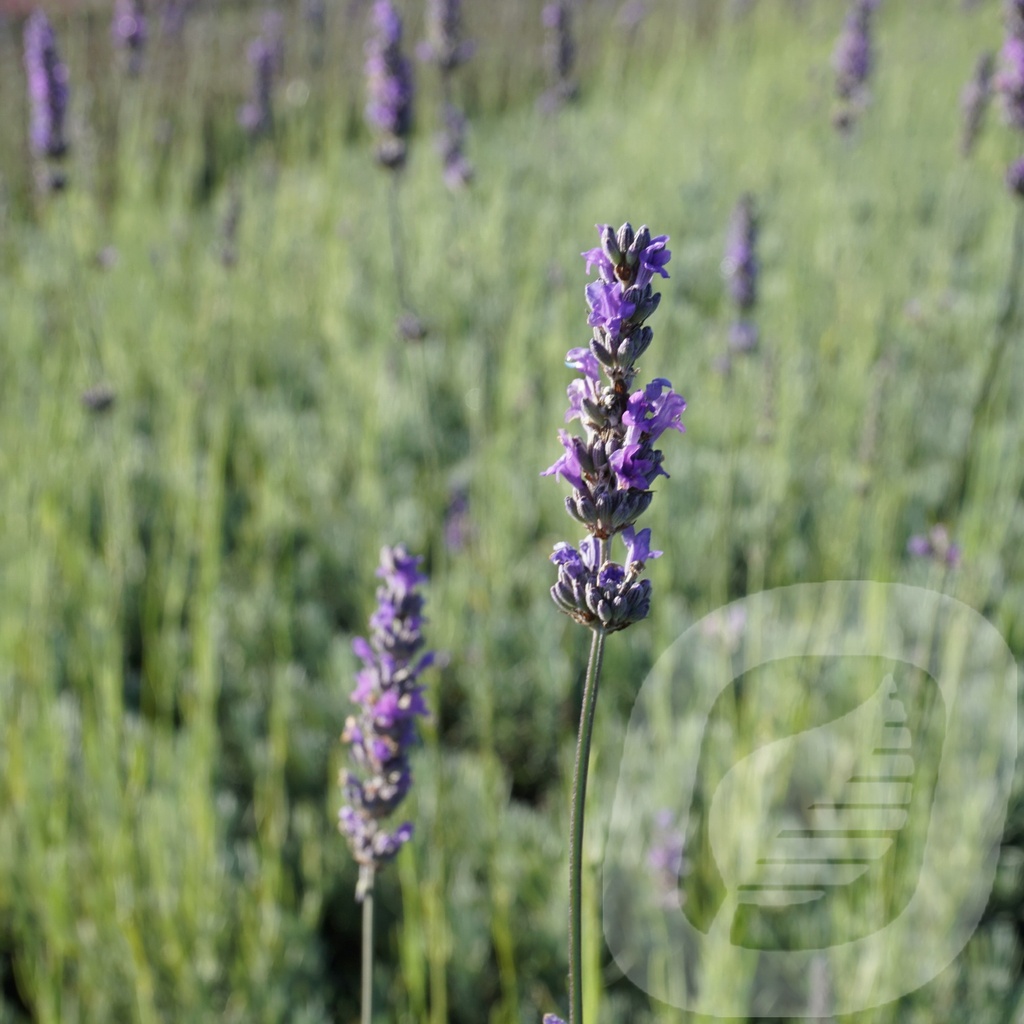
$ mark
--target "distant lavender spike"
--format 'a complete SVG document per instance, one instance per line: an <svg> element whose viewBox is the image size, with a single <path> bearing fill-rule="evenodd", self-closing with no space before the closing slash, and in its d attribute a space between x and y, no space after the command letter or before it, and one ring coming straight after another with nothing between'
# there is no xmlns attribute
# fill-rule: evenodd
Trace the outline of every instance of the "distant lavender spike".
<svg viewBox="0 0 1024 1024"><path fill-rule="evenodd" d="M349 745L354 771L342 771L339 781L347 801L339 813L339 827L361 869L357 898L362 898L376 868L392 859L414 832L409 821L390 829L384 822L402 802L413 784L409 753L417 741L416 718L428 715L419 676L434 660L433 652L422 652L423 598L418 588L427 578L417 570L423 558L410 556L403 545L382 548L378 576L384 581L377 591L378 608L370 618L370 639L356 638L352 647L364 666L357 674L352 698L361 710L347 719L342 739Z"/></svg>
<svg viewBox="0 0 1024 1024"><path fill-rule="evenodd" d="M443 161L443 175L446 185L453 191L458 191L466 187L473 180L474 170L464 154L465 130L465 118L460 111L451 104L446 104L444 111L444 130L440 133L437 144Z"/></svg>
<svg viewBox="0 0 1024 1024"><path fill-rule="evenodd" d="M141 0L116 0L114 15L111 29L115 45L124 50L127 55L127 73L135 78L141 71L147 37L148 25Z"/></svg>
<svg viewBox="0 0 1024 1024"><path fill-rule="evenodd" d="M69 77L67 67L61 60L57 51L55 34L48 19L42 10L37 9L26 21L24 29L24 62L28 83L28 90L31 107L30 139L32 151L37 157L59 159L66 155L69 146L65 134L65 124L69 95Z"/></svg>
<svg viewBox="0 0 1024 1024"><path fill-rule="evenodd" d="M554 0L542 9L542 22L546 30L544 53L550 86L540 99L540 107L547 112L552 112L577 95L578 87L572 76L576 53L576 45L572 34L571 13L567 0Z"/></svg>
<svg viewBox="0 0 1024 1024"><path fill-rule="evenodd" d="M375 32L366 44L366 66L368 99L365 114L368 123L379 135L376 154L379 163L388 169L397 170L404 166L407 154L407 140L412 128L414 86L411 62L401 53L402 21L395 7L387 0L376 0L371 13Z"/></svg>
<svg viewBox="0 0 1024 1024"><path fill-rule="evenodd" d="M727 282L731 298L739 314L739 318L730 328L730 347L735 351L750 351L757 347L758 331L756 325L746 318L756 304L759 266L756 249L758 226L754 197L745 193L737 202L731 218L722 270Z"/></svg>
<svg viewBox="0 0 1024 1024"><path fill-rule="evenodd" d="M972 76L962 91L960 101L963 118L963 125L960 149L963 156L969 156L973 149L980 133L993 91L992 87L995 65L995 55L989 51L981 54L978 59Z"/></svg>
<svg viewBox="0 0 1024 1024"><path fill-rule="evenodd" d="M428 0L426 16L427 39L416 48L420 58L435 63L445 76L470 58L475 50L474 45L462 39L462 12L460 0Z"/></svg>
<svg viewBox="0 0 1024 1024"><path fill-rule="evenodd" d="M276 78L283 68L283 53L282 20L279 13L271 11L264 16L261 35L250 43L247 53L247 58L254 71L253 87L249 99L239 112L238 121L252 138L267 134L273 129L273 89Z"/></svg>
<svg viewBox="0 0 1024 1024"><path fill-rule="evenodd" d="M841 105L834 118L834 124L841 131L848 132L867 103L867 82L873 67L873 57L871 37L871 16L879 0L853 0L835 49L833 53L833 65L836 75L836 93Z"/></svg>

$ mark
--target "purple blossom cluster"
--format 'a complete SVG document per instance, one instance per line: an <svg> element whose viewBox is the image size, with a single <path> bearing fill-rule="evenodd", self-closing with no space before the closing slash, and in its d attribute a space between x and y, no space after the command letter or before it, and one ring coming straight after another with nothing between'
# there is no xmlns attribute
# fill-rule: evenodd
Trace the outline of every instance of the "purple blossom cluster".
<svg viewBox="0 0 1024 1024"><path fill-rule="evenodd" d="M116 0L111 30L114 43L125 52L127 59L127 73L133 77L138 75L142 68L148 25L141 0Z"/></svg>
<svg viewBox="0 0 1024 1024"><path fill-rule="evenodd" d="M836 128L843 132L849 131L868 101L867 82L873 66L873 57L871 35L871 17L879 0L853 0L834 51L832 61L836 77L835 87L840 106L832 120Z"/></svg>
<svg viewBox="0 0 1024 1024"><path fill-rule="evenodd" d="M1011 127L1024 132L1024 0L1007 0L1005 11L1006 34L1000 56L1000 67L995 79L995 87L1001 96L1005 120ZM1015 161L1008 170L1006 179L1009 189L1019 197L1024 198L1024 158Z"/></svg>
<svg viewBox="0 0 1024 1024"><path fill-rule="evenodd" d="M988 50L979 56L972 75L961 93L960 102L963 121L960 149L963 156L969 156L973 150L982 127L992 94L995 65L995 54Z"/></svg>
<svg viewBox="0 0 1024 1024"><path fill-rule="evenodd" d="M423 558L410 556L404 545L383 548L377 575L384 581L377 591L377 608L370 619L370 639L356 638L352 647L362 663L351 698L360 711L347 719L341 740L349 744L354 770L342 772L339 781L347 801L339 813L339 829L346 838L361 871L357 897L361 899L377 867L391 860L414 833L410 821L389 829L384 822L404 800L413 782L408 753L417 740L416 719L428 715L419 676L434 660L433 652L422 652L423 597L417 589L427 578L417 570Z"/></svg>
<svg viewBox="0 0 1024 1024"><path fill-rule="evenodd" d="M32 151L39 158L59 159L66 155L68 148L65 126L69 95L69 77L67 67L59 58L54 31L45 13L37 8L26 21L24 29L24 62L31 108L30 141Z"/></svg>
<svg viewBox="0 0 1024 1024"><path fill-rule="evenodd" d="M554 0L542 9L542 22L546 32L544 55L550 85L540 100L540 108L547 112L552 112L576 97L579 88L572 75L576 54L576 46L572 32L571 13L567 0Z"/></svg>
<svg viewBox="0 0 1024 1024"><path fill-rule="evenodd" d="M273 89L276 77L282 72L284 59L281 15L272 10L264 16L261 34L248 46L247 59L253 70L253 84L249 99L239 110L238 121L251 138L255 138L269 133L273 127Z"/></svg>
<svg viewBox="0 0 1024 1024"><path fill-rule="evenodd" d="M397 10L388 0L377 0L372 7L373 34L366 44L366 66L368 101L365 111L367 122L379 135L376 153L378 162L385 167L396 170L404 166L407 153L407 139L412 127L413 101L414 88L411 62L401 53L402 23Z"/></svg>
<svg viewBox="0 0 1024 1024"><path fill-rule="evenodd" d="M740 315L730 328L730 347L737 351L750 351L756 347L758 340L758 330L756 325L747 318L756 303L759 266L756 248L759 227L754 198L750 193L742 195L733 210L728 233L722 267L731 299Z"/></svg>
<svg viewBox="0 0 1024 1024"><path fill-rule="evenodd" d="M959 565L961 558L961 549L959 545L952 541L947 527L940 523L933 526L926 535L914 535L909 538L906 551L914 557L929 558L948 567L953 568Z"/></svg>
<svg viewBox="0 0 1024 1024"><path fill-rule="evenodd" d="M652 502L651 484L660 476L668 476L662 468L663 454L654 446L666 429L685 430L680 417L687 404L666 379L660 377L632 392L638 360L653 341L653 331L644 323L660 303L660 294L653 292L653 276L669 277L664 268L670 258L666 235L652 237L646 225L635 232L627 222L616 233L610 225L599 225L600 246L583 253L588 272L595 266L600 276L584 290L590 310L588 323L594 331L588 347L570 349L566 363L582 374L568 386L569 409L565 421L581 420L585 437L559 431L564 454L541 475L559 475L574 489L566 501L567 510L590 534L577 549L566 543L557 543L551 558L558 568L558 580L550 591L557 606L576 621L604 634L620 630L649 614L650 582L638 579L645 562L662 554L650 548L650 529L636 530L635 523ZM623 565L608 558L610 539L620 534L627 550Z"/></svg>

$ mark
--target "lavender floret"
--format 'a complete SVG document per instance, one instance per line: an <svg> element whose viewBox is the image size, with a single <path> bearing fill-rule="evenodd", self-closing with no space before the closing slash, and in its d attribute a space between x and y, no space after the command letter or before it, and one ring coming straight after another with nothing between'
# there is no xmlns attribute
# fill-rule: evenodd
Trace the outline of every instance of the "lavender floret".
<svg viewBox="0 0 1024 1024"><path fill-rule="evenodd" d="M65 133L65 124L69 95L69 77L67 67L61 60L57 51L55 35L47 16L38 8L26 21L24 31L24 59L31 110L30 142L33 153L40 158L59 159L67 153L68 145Z"/></svg>
<svg viewBox="0 0 1024 1024"><path fill-rule="evenodd" d="M644 323L657 307L661 296L653 292L654 276L668 277L665 267L670 258L666 235L652 237L646 225L636 232L626 223L617 232L607 225L599 226L600 245L582 254L589 269L597 267L598 279L585 287L593 333L589 347L570 349L565 362L582 374L567 389L569 406L565 421L580 420L585 436L559 431L564 454L541 475L560 475L573 489L566 501L567 512L590 533L576 549L565 543L557 544L551 558L558 568L558 578L550 593L556 605L576 621L604 634L623 629L649 614L650 581L638 579L646 562L662 553L651 549L649 529L636 531L635 523L652 501L651 484L664 472L662 452L654 447L666 430L685 430L680 418L687 404L662 377L631 393L637 370L636 362L653 340L653 331ZM627 547L623 565L608 558L610 541L618 533Z"/></svg>
<svg viewBox="0 0 1024 1024"><path fill-rule="evenodd" d="M339 783L347 800L339 813L339 829L345 837L361 870L357 898L362 898L376 868L392 859L414 832L409 821L392 828L384 823L402 802L413 784L409 753L418 740L415 719L428 715L419 676L434 661L434 652L422 652L423 598L418 588L427 578L417 570L423 558L410 556L403 545L383 548L377 576L384 580L377 592L377 608L370 620L370 639L356 638L352 647L362 663L351 698L359 707L358 714L348 717L341 740L349 744L353 770L341 772Z"/></svg>
<svg viewBox="0 0 1024 1024"><path fill-rule="evenodd" d="M368 123L379 135L376 154L381 166L396 170L404 166L407 153L407 139L412 129L413 101L413 80L411 62L401 53L402 25L400 16L389 0L377 0L372 9L374 33L366 45L366 66L368 99L365 114Z"/></svg>
<svg viewBox="0 0 1024 1024"><path fill-rule="evenodd" d="M954 568L959 565L962 553L959 545L952 540L947 527L940 523L933 526L926 535L914 535L909 538L907 545L907 553L915 557L931 559L950 568Z"/></svg>

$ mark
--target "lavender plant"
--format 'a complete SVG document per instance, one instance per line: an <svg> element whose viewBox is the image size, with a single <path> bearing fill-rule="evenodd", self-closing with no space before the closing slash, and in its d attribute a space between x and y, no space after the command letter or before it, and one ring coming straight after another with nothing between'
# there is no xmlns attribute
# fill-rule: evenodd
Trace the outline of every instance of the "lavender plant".
<svg viewBox="0 0 1024 1024"><path fill-rule="evenodd" d="M757 325L748 318L756 303L759 266L756 249L759 226L754 197L748 193L741 196L733 210L727 238L725 255L722 264L722 270L727 282L730 297L739 315L730 328L729 343L733 351L748 352L756 348L759 336Z"/></svg>
<svg viewBox="0 0 1024 1024"><path fill-rule="evenodd" d="M111 30L115 45L126 54L126 69L129 76L136 77L141 72L147 36L147 21L141 0L117 0L114 10L114 15Z"/></svg>
<svg viewBox="0 0 1024 1024"><path fill-rule="evenodd" d="M24 29L24 60L31 111L30 130L30 147L36 158L42 162L63 160L68 151L68 142L65 133L65 124L69 95L69 76L67 67L61 60L57 49L55 33L44 12L38 8L26 21ZM41 178L48 190L58 190L66 184L66 178L60 170L44 168Z"/></svg>
<svg viewBox="0 0 1024 1024"><path fill-rule="evenodd" d="M572 74L576 55L576 45L572 34L571 13L567 0L554 0L542 9L542 21L546 34L544 54L550 86L540 98L540 108L550 114L578 95L578 86Z"/></svg>
<svg viewBox="0 0 1024 1024"><path fill-rule="evenodd" d="M362 1022L368 1024L372 1018L372 983L373 887L377 869L391 861L413 834L413 823L387 824L413 786L409 752L417 741L416 719L427 715L420 675L434 660L434 652L423 652L424 641L422 633L424 599L417 589L427 578L417 570L423 558L410 556L404 545L383 548L377 575L384 581L377 591L377 608L370 619L370 638L356 637L352 647L362 663L351 698L360 710L346 721L341 740L349 745L353 769L341 772L339 782L346 800L339 813L339 826L360 869L355 898L363 904Z"/></svg>
<svg viewBox="0 0 1024 1024"><path fill-rule="evenodd" d="M836 76L835 86L839 105L833 116L833 124L842 134L849 132L867 105L869 97L867 84L873 65L873 58L871 34L871 17L879 0L853 0L833 54L833 66Z"/></svg>
<svg viewBox="0 0 1024 1024"><path fill-rule="evenodd" d="M567 512L589 535L575 548L564 542L556 544L551 559L557 567L557 580L550 592L557 608L593 631L583 697L573 779L570 824L569 937L569 1024L582 1024L581 947L581 884L583 817L592 732L605 638L646 617L650 609L651 582L640 577L646 562L662 554L650 547L650 529L636 530L636 522L652 502L651 484L664 472L662 452L654 447L666 429L684 430L680 417L687 404L661 376L633 391L639 360L653 341L653 330L645 323L658 307L661 295L653 291L653 276L669 277L665 268L670 259L667 235L652 237L646 225L635 231L627 222L616 232L608 225L598 225L600 245L583 253L588 272L596 266L600 278L585 287L592 336L588 346L570 349L566 363L581 373L568 387L569 408L565 421L580 420L585 436L559 431L564 454L541 475L560 475L573 489L566 501ZM612 560L612 544L617 535L625 546L623 562ZM545 1021L559 1021L552 1014Z"/></svg>
<svg viewBox="0 0 1024 1024"><path fill-rule="evenodd" d="M448 188L453 191L458 191L466 187L474 178L474 170L464 153L466 126L466 118L455 106L449 104L444 107L443 120L443 128L437 139L437 147L441 156L443 165L443 178Z"/></svg>
<svg viewBox="0 0 1024 1024"><path fill-rule="evenodd" d="M1005 121L1019 131L1024 131L1024 0L1007 0L1005 8L1006 33L1000 56L1000 69L995 80L995 87L1001 95ZM1024 198L1024 157L1010 166L1006 177L1007 185L1011 192L1020 198Z"/></svg>
<svg viewBox="0 0 1024 1024"><path fill-rule="evenodd" d="M960 100L963 122L960 147L961 154L966 157L972 153L983 124L992 94L992 83L995 67L995 54L987 50L979 56L972 76L963 89Z"/></svg>

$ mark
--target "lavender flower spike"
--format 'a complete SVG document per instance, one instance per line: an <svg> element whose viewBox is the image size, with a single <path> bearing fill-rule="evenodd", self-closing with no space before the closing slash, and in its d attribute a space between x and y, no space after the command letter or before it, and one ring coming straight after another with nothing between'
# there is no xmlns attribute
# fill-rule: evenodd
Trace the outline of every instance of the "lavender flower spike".
<svg viewBox="0 0 1024 1024"><path fill-rule="evenodd" d="M264 16L261 35L249 45L247 57L254 74L253 85L249 100L239 111L238 121L250 136L255 138L269 133L273 127L273 88L275 79L283 67L283 43L281 35L282 16L272 10Z"/></svg>
<svg viewBox="0 0 1024 1024"><path fill-rule="evenodd" d="M437 147L443 160L443 178L448 188L454 192L464 189L474 178L474 169L464 154L466 120L464 116L457 108L450 104L446 104L443 113L444 127L437 140Z"/></svg>
<svg viewBox="0 0 1024 1024"><path fill-rule="evenodd" d="M853 0L833 55L833 67L836 73L836 94L842 105L833 119L835 126L841 131L848 131L867 102L867 83L873 64L871 36L871 16L879 0Z"/></svg>
<svg viewBox="0 0 1024 1024"><path fill-rule="evenodd" d="M462 13L460 0L428 0L426 14L427 39L417 47L417 54L421 59L435 63L445 76L471 58L475 48L473 44L462 39Z"/></svg>
<svg viewBox="0 0 1024 1024"><path fill-rule="evenodd" d="M24 30L24 64L27 76L31 113L30 139L32 151L37 157L59 159L67 153L68 145L64 132L69 93L67 68L58 55L55 36L51 24L42 10L37 9L27 20Z"/></svg>
<svg viewBox="0 0 1024 1024"><path fill-rule="evenodd" d="M409 821L390 828L384 821L395 811L413 785L408 752L417 741L416 718L428 715L419 676L434 660L433 652L421 652L424 642L421 632L424 599L417 589L427 578L417 570L422 558L410 556L403 545L383 548L377 574L384 581L377 591L378 608L370 618L370 639L356 638L352 647L362 663L352 696L360 711L347 719L341 740L349 744L354 770L341 772L339 783L347 799L339 814L339 827L361 868L356 897L361 900L371 884L375 868L391 860L414 833Z"/></svg>
<svg viewBox="0 0 1024 1024"><path fill-rule="evenodd" d="M396 171L404 165L407 153L407 139L412 127L413 101L413 82L411 62L401 53L402 23L397 10L388 0L377 0L371 10L375 32L366 45L366 66L368 101L365 113L368 123L380 136L377 147L377 160L383 166Z"/></svg>
<svg viewBox="0 0 1024 1024"><path fill-rule="evenodd" d="M130 77L136 77L141 70L147 35L147 23L141 0L116 0L113 22L111 28L115 45L123 49L127 55L127 71Z"/></svg>
<svg viewBox="0 0 1024 1024"><path fill-rule="evenodd" d="M970 155L981 130L991 97L995 62L995 54L988 51L982 53L978 58L973 75L962 91L960 101L963 118L963 125L960 148L962 156L966 157Z"/></svg>
<svg viewBox="0 0 1024 1024"><path fill-rule="evenodd" d="M653 332L644 322L658 307L660 295L652 291L654 276L667 277L667 236L652 237L646 225L635 232L628 222L616 232L609 225L599 226L600 246L583 253L588 269L596 266L600 278L585 288L593 334L589 347L570 350L566 362L582 374L568 386L569 408L567 420L580 419L585 437L560 431L563 455L541 475L560 475L573 489L565 504L570 515L590 532L577 549L563 543L557 544L551 558L558 568L558 578L550 593L557 607L575 620L602 634L618 631L647 616L650 603L650 582L638 579L645 562L662 554L650 548L650 530L635 531L635 522L651 504L653 481L664 474L661 451L653 447L667 429L684 430L680 417L687 404L663 377L631 392L637 372L637 361L653 340ZM618 533L626 546L625 565L609 559L610 541Z"/></svg>
<svg viewBox="0 0 1024 1024"><path fill-rule="evenodd" d="M542 9L542 21L547 33L544 48L545 61L548 69L549 87L540 100L541 110L552 112L577 95L578 87L571 75L575 61L576 47L572 33L570 10L566 0L553 0Z"/></svg>
<svg viewBox="0 0 1024 1024"><path fill-rule="evenodd" d="M737 202L732 215L722 267L731 298L739 314L739 318L732 326L730 332L730 346L737 351L748 351L756 347L758 339L757 326L746 318L756 304L759 266L756 250L759 225L753 196L745 193Z"/></svg>

